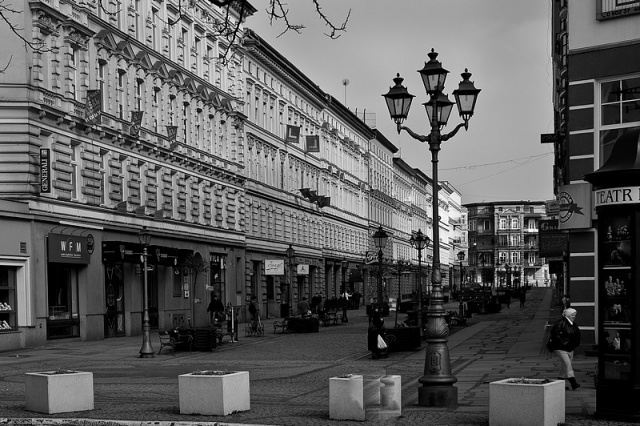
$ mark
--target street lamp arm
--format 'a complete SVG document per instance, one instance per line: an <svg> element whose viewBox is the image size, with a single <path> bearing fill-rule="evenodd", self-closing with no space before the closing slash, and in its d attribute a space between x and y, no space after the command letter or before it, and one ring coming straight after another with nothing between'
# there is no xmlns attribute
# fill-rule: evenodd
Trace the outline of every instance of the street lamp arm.
<svg viewBox="0 0 640 426"><path fill-rule="evenodd" d="M414 132L409 128L400 124L397 125L398 134L399 134L401 130L405 130L412 137L417 140L421 142L429 142L430 140L430 135L420 135Z"/></svg>
<svg viewBox="0 0 640 426"><path fill-rule="evenodd" d="M456 135L459 130L463 127L467 130L468 130L468 121L463 122L465 123L460 123L454 130L447 134L441 136L441 141L445 141L451 138Z"/></svg>

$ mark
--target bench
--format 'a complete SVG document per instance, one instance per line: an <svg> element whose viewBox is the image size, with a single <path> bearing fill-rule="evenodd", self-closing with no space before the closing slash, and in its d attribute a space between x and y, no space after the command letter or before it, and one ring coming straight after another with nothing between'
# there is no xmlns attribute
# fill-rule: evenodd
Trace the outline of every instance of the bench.
<svg viewBox="0 0 640 426"><path fill-rule="evenodd" d="M333 326L338 324L338 320L337 311L328 311L321 317L324 326L330 325L332 322Z"/></svg>
<svg viewBox="0 0 640 426"><path fill-rule="evenodd" d="M163 348L167 347L171 348L173 356L174 354L175 356L175 343L169 333L165 331L160 331L159 334L160 344L160 348L158 352L158 355L160 355Z"/></svg>
<svg viewBox="0 0 640 426"><path fill-rule="evenodd" d="M281 321L274 321L273 325L274 329L274 335L279 328L282 329L282 333L284 334L288 329L289 324L288 323L288 318L287 320L286 318Z"/></svg>
<svg viewBox="0 0 640 426"><path fill-rule="evenodd" d="M182 333L177 330L171 330L167 332L172 340L174 349L177 348L187 347L191 351L193 348L194 336L190 334Z"/></svg>
<svg viewBox="0 0 640 426"><path fill-rule="evenodd" d="M460 316L458 312L452 311L448 311L445 318L447 323L451 326L455 326L459 325L461 326L465 326L467 322L467 318Z"/></svg>

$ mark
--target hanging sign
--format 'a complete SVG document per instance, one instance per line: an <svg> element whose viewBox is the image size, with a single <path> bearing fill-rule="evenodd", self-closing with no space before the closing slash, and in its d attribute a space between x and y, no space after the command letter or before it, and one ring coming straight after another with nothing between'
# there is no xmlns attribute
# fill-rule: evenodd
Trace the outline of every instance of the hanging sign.
<svg viewBox="0 0 640 426"><path fill-rule="evenodd" d="M265 259L264 264L265 271L265 275L284 275L284 259Z"/></svg>
<svg viewBox="0 0 640 426"><path fill-rule="evenodd" d="M83 236L58 234L48 234L48 261L52 263L62 263L85 264L90 264L90 259L87 249L87 238Z"/></svg>
<svg viewBox="0 0 640 426"><path fill-rule="evenodd" d="M50 149L46 148L41 148L40 151L40 193L51 193L50 180Z"/></svg>

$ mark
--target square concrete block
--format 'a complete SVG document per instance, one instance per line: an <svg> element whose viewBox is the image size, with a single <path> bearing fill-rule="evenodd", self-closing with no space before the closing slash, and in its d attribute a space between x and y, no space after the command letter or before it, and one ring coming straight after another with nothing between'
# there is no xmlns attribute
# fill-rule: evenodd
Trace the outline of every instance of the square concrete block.
<svg viewBox="0 0 640 426"><path fill-rule="evenodd" d="M89 372L72 372L58 373L54 371L48 372L26 373L25 389L26 403L26 410L49 414L94 410L93 374Z"/></svg>
<svg viewBox="0 0 640 426"><path fill-rule="evenodd" d="M365 421L365 416L363 386L363 375L348 375L346 376L334 377L330 378L330 386L329 390L330 396L330 419L337 420L352 420Z"/></svg>
<svg viewBox="0 0 640 426"><path fill-rule="evenodd" d="M221 415L226 415L238 412L250 410L250 394L249 371L239 371L221 375L209 374L196 374L190 373L179 376L179 392L180 414Z"/></svg>
<svg viewBox="0 0 640 426"><path fill-rule="evenodd" d="M491 426L555 426L565 422L565 384L563 380L558 380L546 383L541 379L524 379L525 383L522 383L523 379L511 378L490 383L489 405L490 404L489 422Z"/></svg>
<svg viewBox="0 0 640 426"><path fill-rule="evenodd" d="M392 416L401 416L402 411L401 384L401 375L385 375L380 380L380 412Z"/></svg>

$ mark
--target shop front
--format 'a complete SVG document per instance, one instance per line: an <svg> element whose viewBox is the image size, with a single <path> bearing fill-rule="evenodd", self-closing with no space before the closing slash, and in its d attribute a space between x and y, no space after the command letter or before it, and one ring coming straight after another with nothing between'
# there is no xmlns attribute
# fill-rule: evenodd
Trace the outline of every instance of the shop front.
<svg viewBox="0 0 640 426"><path fill-rule="evenodd" d="M80 337L80 275L90 262L90 251L93 251L93 241L84 236L76 235L50 233L47 237L47 310L48 314L46 323L47 339L55 339L75 337Z"/></svg>

